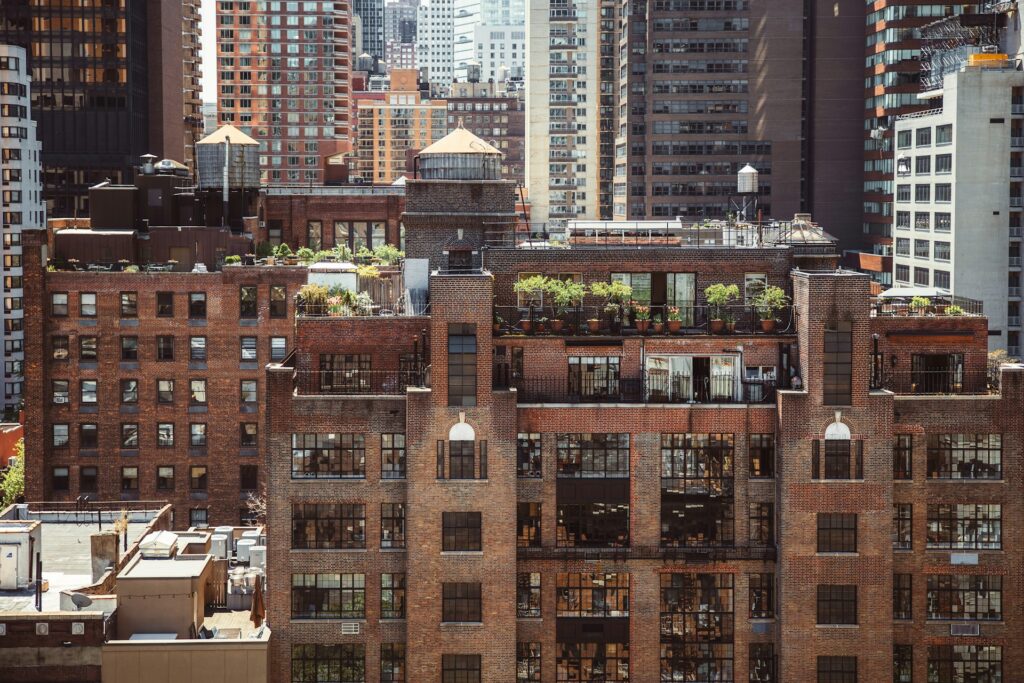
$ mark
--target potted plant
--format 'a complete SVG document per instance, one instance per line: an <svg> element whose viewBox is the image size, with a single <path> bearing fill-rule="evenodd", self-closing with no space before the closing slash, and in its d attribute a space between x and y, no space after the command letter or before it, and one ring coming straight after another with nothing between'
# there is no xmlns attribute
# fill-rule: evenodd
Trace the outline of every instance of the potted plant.
<svg viewBox="0 0 1024 683"><path fill-rule="evenodd" d="M765 333L771 333L776 329L776 314L790 304L790 300L782 288L772 285L767 285L755 296L752 303L759 315L762 329Z"/></svg>
<svg viewBox="0 0 1024 683"><path fill-rule="evenodd" d="M945 314L951 316L964 316L964 309L958 305L952 304L954 305L948 305L945 309Z"/></svg>
<svg viewBox="0 0 1024 683"><path fill-rule="evenodd" d="M519 321L523 331L529 334L533 328L534 322L534 308L542 302L543 293L548 289L550 285L547 277L540 275L535 275L518 280L513 286L513 291L519 294L526 294L529 311L527 318Z"/></svg>
<svg viewBox="0 0 1024 683"><path fill-rule="evenodd" d="M622 319L627 315L627 303L630 299L632 294L632 287L618 281L598 282L592 284L590 288L592 294L605 299L604 311L614 332L618 332Z"/></svg>
<svg viewBox="0 0 1024 683"><path fill-rule="evenodd" d="M600 319L596 318L589 318L587 321L588 332L592 333L592 334L600 332Z"/></svg>
<svg viewBox="0 0 1024 683"><path fill-rule="evenodd" d="M911 299L910 308L912 315L922 315L926 313L931 306L931 302L929 298L920 296L915 296Z"/></svg>
<svg viewBox="0 0 1024 683"><path fill-rule="evenodd" d="M636 328L640 334L646 334L651 322L650 307L645 305L638 304L633 307L634 316Z"/></svg>
<svg viewBox="0 0 1024 683"><path fill-rule="evenodd" d="M667 318L667 325L669 333L677 333L681 329L682 323L682 316L679 308L671 305L668 309Z"/></svg>
<svg viewBox="0 0 1024 683"><path fill-rule="evenodd" d="M723 319L726 331L731 334L735 332L736 326L736 321L734 316L730 313L726 313L723 315Z"/></svg>
<svg viewBox="0 0 1024 683"><path fill-rule="evenodd" d="M664 324L662 320L662 315L658 314L653 317L653 332L656 334L662 334L664 329Z"/></svg>
<svg viewBox="0 0 1024 683"><path fill-rule="evenodd" d="M225 262L224 260L225 265L237 265L241 263L241 256L237 255L230 255L225 257Z"/></svg>
<svg viewBox="0 0 1024 683"><path fill-rule="evenodd" d="M302 247L297 250L295 255L298 259L300 261L304 263L308 263L312 261L315 255L315 253L311 248L307 247Z"/></svg>
<svg viewBox="0 0 1024 683"><path fill-rule="evenodd" d="M572 280L563 280L556 278L549 278L546 290L551 297L555 316L551 321L552 330L557 333L561 331L569 311L581 303L586 291L583 285Z"/></svg>
<svg viewBox="0 0 1024 683"><path fill-rule="evenodd" d="M297 261L291 249L287 243L283 242L275 248L274 253L275 259L283 261L288 265L296 265Z"/></svg>
<svg viewBox="0 0 1024 683"><path fill-rule="evenodd" d="M546 329L546 324L549 319L542 316L536 320L536 329L537 333L544 333Z"/></svg>
<svg viewBox="0 0 1024 683"><path fill-rule="evenodd" d="M710 323L710 332L714 334L721 333L725 326L724 318L725 308L729 303L739 297L739 288L736 284L727 285L720 283L709 285L704 291L705 297L709 307Z"/></svg>
<svg viewBox="0 0 1024 683"><path fill-rule="evenodd" d="M500 334L504 321L501 316L495 315L493 319L493 331L495 335Z"/></svg>
<svg viewBox="0 0 1024 683"><path fill-rule="evenodd" d="M301 287L298 293L298 299L304 314L311 316L322 316L326 314L328 310L328 301L329 297L328 290L325 286L314 284L306 284Z"/></svg>

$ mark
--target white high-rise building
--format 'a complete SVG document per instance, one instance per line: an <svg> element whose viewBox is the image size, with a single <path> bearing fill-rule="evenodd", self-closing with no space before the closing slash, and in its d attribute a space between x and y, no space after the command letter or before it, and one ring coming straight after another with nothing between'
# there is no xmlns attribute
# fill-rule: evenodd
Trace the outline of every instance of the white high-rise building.
<svg viewBox="0 0 1024 683"><path fill-rule="evenodd" d="M956 296L982 301L989 325L989 349L1005 349L1013 356L1021 355L1022 232L1024 228L1024 74L1014 68L1013 61L981 61L944 75L941 108L898 118L895 125L894 288L944 290Z"/></svg>
<svg viewBox="0 0 1024 683"><path fill-rule="evenodd" d="M24 356L22 258L22 229L45 229L45 212L42 197L42 181L40 160L41 146L37 138L36 125L30 114L30 81L26 64L26 51L20 47L0 45L0 200L0 222L3 238L3 257L2 261L3 293L4 388L2 405L5 411L16 409L21 399Z"/></svg>
<svg viewBox="0 0 1024 683"><path fill-rule="evenodd" d="M454 16L453 23L454 41L453 52L455 80L464 81L469 78L468 65L475 60L481 67L480 81L498 80L500 71L507 77L522 78L525 64L525 12L523 0L454 0Z"/></svg>
<svg viewBox="0 0 1024 683"><path fill-rule="evenodd" d="M426 70L426 77L431 85L432 92L445 92L453 81L453 0L422 0L417 19L416 65L419 70Z"/></svg>
<svg viewBox="0 0 1024 683"><path fill-rule="evenodd" d="M557 227L570 219L599 219L599 163L601 120L599 107L601 94L600 59L601 40L599 3L586 0L559 2L547 0L530 0L526 28L528 52L526 83L527 113L526 136L526 180L531 207L531 222L548 222ZM614 115L614 107L607 107L608 114Z"/></svg>

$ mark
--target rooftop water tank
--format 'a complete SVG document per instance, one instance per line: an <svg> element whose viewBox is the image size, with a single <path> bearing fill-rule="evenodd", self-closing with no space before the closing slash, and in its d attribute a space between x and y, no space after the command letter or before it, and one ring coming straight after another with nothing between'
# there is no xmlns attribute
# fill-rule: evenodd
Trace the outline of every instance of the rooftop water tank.
<svg viewBox="0 0 1024 683"><path fill-rule="evenodd" d="M458 127L443 138L421 151L418 156L418 178L426 180L501 180L501 172L502 152L464 128L461 119Z"/></svg>
<svg viewBox="0 0 1024 683"><path fill-rule="evenodd" d="M748 163L737 173L737 189L739 194L756 194L758 191L758 179L759 175L757 170Z"/></svg>
<svg viewBox="0 0 1024 683"><path fill-rule="evenodd" d="M258 142L238 129L230 125L224 125L215 132L196 143L196 150L198 177L198 185L200 189L241 189L258 188L260 183L259 146Z"/></svg>

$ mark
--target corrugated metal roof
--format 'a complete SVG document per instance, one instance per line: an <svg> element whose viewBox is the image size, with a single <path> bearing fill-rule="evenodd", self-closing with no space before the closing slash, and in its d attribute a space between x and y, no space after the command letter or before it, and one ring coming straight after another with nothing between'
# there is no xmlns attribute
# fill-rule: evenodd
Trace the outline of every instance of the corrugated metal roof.
<svg viewBox="0 0 1024 683"><path fill-rule="evenodd" d="M463 154L475 154L498 155L502 154L499 150L481 139L460 125L460 126L441 139L421 151L418 155Z"/></svg>

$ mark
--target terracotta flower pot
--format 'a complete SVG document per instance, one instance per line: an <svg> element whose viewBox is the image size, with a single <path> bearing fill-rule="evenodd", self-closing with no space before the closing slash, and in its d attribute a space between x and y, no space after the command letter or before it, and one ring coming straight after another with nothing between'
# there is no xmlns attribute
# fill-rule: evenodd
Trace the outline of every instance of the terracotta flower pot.
<svg viewBox="0 0 1024 683"><path fill-rule="evenodd" d="M600 329L600 320L596 319L588 319L587 322L588 331L592 333L597 333Z"/></svg>
<svg viewBox="0 0 1024 683"><path fill-rule="evenodd" d="M520 325L524 333L530 333L533 327L533 323L530 319L525 319L520 321Z"/></svg>
<svg viewBox="0 0 1024 683"><path fill-rule="evenodd" d="M560 319L554 319L550 321L551 328L554 333L560 333L564 326L564 321Z"/></svg>
<svg viewBox="0 0 1024 683"><path fill-rule="evenodd" d="M733 321L731 321L726 323L726 330L730 333L734 333L736 328L736 323Z"/></svg>
<svg viewBox="0 0 1024 683"><path fill-rule="evenodd" d="M653 332L656 334L662 334L664 330L664 323L657 323L657 322L653 324Z"/></svg>
<svg viewBox="0 0 1024 683"><path fill-rule="evenodd" d="M710 322L710 332L713 334L720 334L724 330L725 324L723 320L719 319L712 319Z"/></svg>
<svg viewBox="0 0 1024 683"><path fill-rule="evenodd" d="M682 320L669 320L667 323L669 333L674 333L679 332L682 326Z"/></svg>
<svg viewBox="0 0 1024 683"><path fill-rule="evenodd" d="M760 322L762 331L766 333L771 333L775 331L776 327L776 319L762 319Z"/></svg>
<svg viewBox="0 0 1024 683"><path fill-rule="evenodd" d="M636 320L635 323L638 332L642 334L646 334L649 328L650 324L650 320Z"/></svg>

